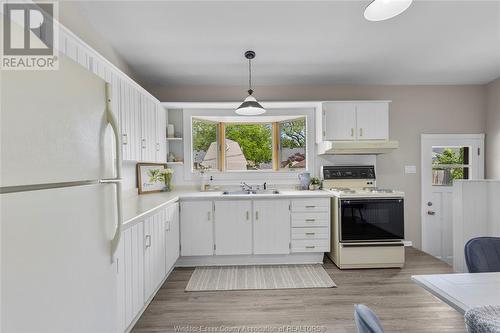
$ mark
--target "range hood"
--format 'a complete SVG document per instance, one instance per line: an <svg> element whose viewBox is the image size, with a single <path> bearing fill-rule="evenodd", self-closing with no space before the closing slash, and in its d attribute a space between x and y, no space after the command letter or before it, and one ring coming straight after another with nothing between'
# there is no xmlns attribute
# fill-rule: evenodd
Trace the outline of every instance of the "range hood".
<svg viewBox="0 0 500 333"><path fill-rule="evenodd" d="M325 141L318 143L318 154L321 155L372 155L388 153L399 147L399 142L395 141L383 140L378 141Z"/></svg>

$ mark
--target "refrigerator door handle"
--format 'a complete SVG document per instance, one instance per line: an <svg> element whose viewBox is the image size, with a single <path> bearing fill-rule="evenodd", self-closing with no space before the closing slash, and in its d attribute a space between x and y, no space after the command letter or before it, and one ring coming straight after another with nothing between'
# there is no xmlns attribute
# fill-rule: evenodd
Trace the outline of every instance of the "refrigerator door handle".
<svg viewBox="0 0 500 333"><path fill-rule="evenodd" d="M106 115L108 123L110 124L113 130L115 138L115 163L116 179L102 179L100 183L111 183L115 185L116 193L117 221L115 233L113 238L111 241L111 260L113 263L115 254L121 238L121 230L123 221L122 210L122 186L121 182L122 174L121 137L118 123L112 111L111 100L112 93L110 84L106 82Z"/></svg>

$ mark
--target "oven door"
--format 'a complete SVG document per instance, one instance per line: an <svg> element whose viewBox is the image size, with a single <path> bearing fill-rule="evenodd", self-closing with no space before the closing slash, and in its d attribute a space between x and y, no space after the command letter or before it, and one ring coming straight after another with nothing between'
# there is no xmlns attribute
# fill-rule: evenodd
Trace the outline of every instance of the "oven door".
<svg viewBox="0 0 500 333"><path fill-rule="evenodd" d="M387 241L400 240L404 239L404 200L401 198L364 198L362 199L344 199L340 200L340 236L342 242L371 241Z"/></svg>

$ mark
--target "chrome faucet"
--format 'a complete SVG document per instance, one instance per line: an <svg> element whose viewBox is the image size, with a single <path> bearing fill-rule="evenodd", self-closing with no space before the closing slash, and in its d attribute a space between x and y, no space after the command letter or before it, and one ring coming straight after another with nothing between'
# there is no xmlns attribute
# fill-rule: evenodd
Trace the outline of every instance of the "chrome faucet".
<svg viewBox="0 0 500 333"><path fill-rule="evenodd" d="M240 187L241 185L242 190L247 191L251 191L253 190L252 186L251 186L244 182L241 182Z"/></svg>

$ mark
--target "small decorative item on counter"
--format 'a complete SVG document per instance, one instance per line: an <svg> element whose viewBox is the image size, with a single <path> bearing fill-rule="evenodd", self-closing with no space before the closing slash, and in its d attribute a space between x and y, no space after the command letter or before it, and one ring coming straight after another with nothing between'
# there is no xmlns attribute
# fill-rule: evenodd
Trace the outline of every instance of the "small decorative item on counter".
<svg viewBox="0 0 500 333"><path fill-rule="evenodd" d="M167 161L170 162L175 162L176 160L175 155L171 152L170 151L167 157Z"/></svg>
<svg viewBox="0 0 500 333"><path fill-rule="evenodd" d="M310 173L306 172L298 174L298 177L300 181L300 188L301 190L305 190L309 189L310 182L311 180Z"/></svg>
<svg viewBox="0 0 500 333"><path fill-rule="evenodd" d="M320 187L321 183L319 178L317 177L312 177L311 180L309 187L309 190L318 190Z"/></svg>
<svg viewBox="0 0 500 333"><path fill-rule="evenodd" d="M168 124L167 127L167 136L168 138L172 138L175 137L175 129L173 124Z"/></svg>
<svg viewBox="0 0 500 333"><path fill-rule="evenodd" d="M163 191L165 184L163 173L163 170L167 168L166 164L154 163L137 163L136 167L138 188L138 192L139 194L159 192Z"/></svg>
<svg viewBox="0 0 500 333"><path fill-rule="evenodd" d="M164 191L172 191L173 187L172 183L172 179L174 172L174 170L170 168L166 168L161 171L161 173L162 173L165 186L163 190Z"/></svg>

